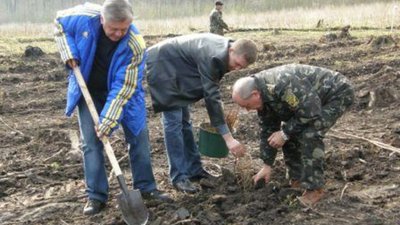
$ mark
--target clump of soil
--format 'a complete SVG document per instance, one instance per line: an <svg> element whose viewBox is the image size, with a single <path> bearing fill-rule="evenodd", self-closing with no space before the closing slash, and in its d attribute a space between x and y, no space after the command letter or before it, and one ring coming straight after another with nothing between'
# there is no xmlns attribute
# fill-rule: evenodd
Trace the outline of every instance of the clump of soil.
<svg viewBox="0 0 400 225"><path fill-rule="evenodd" d="M379 107L387 107L394 103L398 101L400 97L400 72L395 70L389 66L383 66L382 69L375 73L364 77L356 86L359 90L357 95L359 99L358 103L360 107L366 107L370 108Z"/></svg>
<svg viewBox="0 0 400 225"><path fill-rule="evenodd" d="M333 41L342 40L344 39L348 40L352 39L352 37L349 32L349 31L351 27L352 26L349 25L342 27L340 33L338 34L334 32L330 32L323 35L319 40L320 43L333 42Z"/></svg>
<svg viewBox="0 0 400 225"><path fill-rule="evenodd" d="M42 49L38 47L31 46L27 46L24 53L24 56L27 57L37 58L44 55L44 53Z"/></svg>
<svg viewBox="0 0 400 225"><path fill-rule="evenodd" d="M340 35L339 33L338 38L342 39L347 38L345 39L350 39L352 38L349 32L349 31L351 27L352 26L348 25L341 28L341 30Z"/></svg>
<svg viewBox="0 0 400 225"><path fill-rule="evenodd" d="M397 47L397 43L393 37L389 35L383 35L381 36L375 37L371 37L370 40L368 40L367 44L369 44L371 48L375 49L379 49L385 47Z"/></svg>
<svg viewBox="0 0 400 225"><path fill-rule="evenodd" d="M265 52L272 51L276 51L276 47L270 44L263 44L262 51Z"/></svg>

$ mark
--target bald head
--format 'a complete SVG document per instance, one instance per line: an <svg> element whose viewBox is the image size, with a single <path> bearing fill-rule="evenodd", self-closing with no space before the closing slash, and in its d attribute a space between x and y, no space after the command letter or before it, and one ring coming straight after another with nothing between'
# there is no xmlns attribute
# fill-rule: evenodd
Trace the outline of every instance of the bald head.
<svg viewBox="0 0 400 225"><path fill-rule="evenodd" d="M251 97L252 92L257 89L256 82L255 84L255 79L252 77L244 77L239 79L238 79L233 86L232 91L232 95L238 95L241 99L245 100Z"/></svg>
<svg viewBox="0 0 400 225"><path fill-rule="evenodd" d="M262 110L263 106L262 97L261 98L261 93L257 88L256 82L254 77L245 77L237 80L233 86L232 91L232 100L240 106L247 109L248 111L253 110Z"/></svg>

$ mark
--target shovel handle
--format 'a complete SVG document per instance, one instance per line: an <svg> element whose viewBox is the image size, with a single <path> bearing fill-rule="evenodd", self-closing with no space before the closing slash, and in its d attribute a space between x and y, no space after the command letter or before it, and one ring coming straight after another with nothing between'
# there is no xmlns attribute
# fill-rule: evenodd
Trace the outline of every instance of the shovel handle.
<svg viewBox="0 0 400 225"><path fill-rule="evenodd" d="M99 121L99 117L92 99L82 75L79 67L77 66L73 68L73 69L75 76L85 100L95 125L97 128ZM108 138L104 135L101 139L101 140L104 146L105 151L108 157L112 167L117 177L123 174L121 170L120 167L110 143Z"/></svg>

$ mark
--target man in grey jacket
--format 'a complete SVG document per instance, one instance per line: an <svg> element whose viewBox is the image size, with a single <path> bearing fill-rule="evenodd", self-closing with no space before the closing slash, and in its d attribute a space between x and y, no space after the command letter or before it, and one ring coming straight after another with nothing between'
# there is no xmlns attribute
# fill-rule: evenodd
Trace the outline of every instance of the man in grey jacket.
<svg viewBox="0 0 400 225"><path fill-rule="evenodd" d="M169 160L170 178L175 188L181 192L194 193L199 191L190 181L211 177L202 167L199 153L193 135L189 109L189 105L204 98L211 123L223 137L231 153L237 157L243 156L245 149L243 145L233 138L224 119L221 97L219 90L219 82L228 71L241 69L256 61L257 55L257 47L253 41L241 39L235 41L213 34L193 34L169 39L152 46L148 51L148 58L146 62L147 70L147 79L155 112L162 112L162 117L164 129L164 138Z"/></svg>

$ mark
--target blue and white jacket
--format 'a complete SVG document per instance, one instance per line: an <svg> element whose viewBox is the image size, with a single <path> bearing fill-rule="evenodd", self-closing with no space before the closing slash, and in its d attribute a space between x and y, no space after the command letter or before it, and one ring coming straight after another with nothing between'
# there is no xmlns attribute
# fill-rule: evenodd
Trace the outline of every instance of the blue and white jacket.
<svg viewBox="0 0 400 225"><path fill-rule="evenodd" d="M146 121L146 111L144 93L142 85L146 54L146 48L144 40L135 26L132 23L128 32L121 40L113 56L108 73L108 80L107 82L108 94L106 103L100 114L100 125L99 130L108 135L119 126L122 120L127 125L132 133L136 135L145 127ZM82 74L86 82L88 82L94 59L96 48L102 46L96 46L101 26L100 19L100 14L101 6L96 4L86 3L69 9L57 12L55 38L62 60L66 63L70 58L79 61ZM82 95L78 84L72 70L70 70L67 97L66 115L70 117Z"/></svg>

